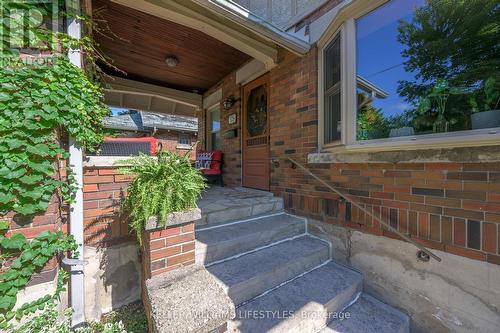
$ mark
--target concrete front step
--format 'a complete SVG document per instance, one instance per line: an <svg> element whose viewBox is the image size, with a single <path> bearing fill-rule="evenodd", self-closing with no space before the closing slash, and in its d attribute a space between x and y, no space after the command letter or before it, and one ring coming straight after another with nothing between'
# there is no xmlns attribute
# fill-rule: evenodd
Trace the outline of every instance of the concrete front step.
<svg viewBox="0 0 500 333"><path fill-rule="evenodd" d="M378 300L368 295L363 293L361 297L353 304L345 310L345 314L349 313L349 318L345 317L343 320L335 319L325 328L320 333L357 333L361 332L368 333L377 333L381 332L388 333L410 333L410 326L409 317L405 314Z"/></svg>
<svg viewBox="0 0 500 333"><path fill-rule="evenodd" d="M317 332L324 328L326 324L355 299L362 289L362 275L345 267L331 262L327 263L264 295L236 309L236 318L228 323L228 332L299 332L297 333Z"/></svg>
<svg viewBox="0 0 500 333"><path fill-rule="evenodd" d="M196 229L196 264L205 265L249 251L278 241L296 236L305 233L305 220L283 213L278 213L273 215L254 218L236 223L206 228L200 227Z"/></svg>
<svg viewBox="0 0 500 333"><path fill-rule="evenodd" d="M226 261L207 267L207 270L221 282L221 284L235 305L240 304L255 297L272 288L295 277L304 272L314 268L329 259L329 247L327 243L321 240L307 236L300 236L295 239L284 241L275 245Z"/></svg>
<svg viewBox="0 0 500 333"><path fill-rule="evenodd" d="M282 212L284 207L283 199L279 197L274 197L272 193L263 191L243 188L215 188L210 190L198 203L202 216L200 220L196 221L196 225L213 225L220 224L232 221L245 219L261 215Z"/></svg>

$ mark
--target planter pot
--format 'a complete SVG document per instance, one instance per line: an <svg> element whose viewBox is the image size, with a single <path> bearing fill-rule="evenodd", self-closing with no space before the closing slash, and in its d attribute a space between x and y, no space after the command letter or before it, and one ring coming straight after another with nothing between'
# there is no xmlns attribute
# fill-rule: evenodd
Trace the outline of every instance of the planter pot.
<svg viewBox="0 0 500 333"><path fill-rule="evenodd" d="M168 228L187 223L194 222L197 220L201 219L201 210L198 208L194 208L181 212L174 212L168 215L165 227L160 226L157 217L151 217L147 222L145 226L146 232L151 230Z"/></svg>
<svg viewBox="0 0 500 333"><path fill-rule="evenodd" d="M393 137L410 136L414 135L414 128L412 127L403 127L399 128L391 129L390 132L389 137Z"/></svg>
<svg viewBox="0 0 500 333"><path fill-rule="evenodd" d="M472 129L476 129L491 128L500 127L500 110L491 110L489 111L479 112L471 115L471 119Z"/></svg>

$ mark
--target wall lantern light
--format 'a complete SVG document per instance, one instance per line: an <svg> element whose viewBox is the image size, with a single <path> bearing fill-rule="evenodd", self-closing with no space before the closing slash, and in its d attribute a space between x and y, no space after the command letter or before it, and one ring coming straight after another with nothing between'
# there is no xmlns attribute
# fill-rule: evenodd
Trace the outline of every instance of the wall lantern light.
<svg viewBox="0 0 500 333"><path fill-rule="evenodd" d="M236 100L234 96L231 96L227 98L223 101L223 106L224 110L228 111L229 110L233 107L237 100Z"/></svg>

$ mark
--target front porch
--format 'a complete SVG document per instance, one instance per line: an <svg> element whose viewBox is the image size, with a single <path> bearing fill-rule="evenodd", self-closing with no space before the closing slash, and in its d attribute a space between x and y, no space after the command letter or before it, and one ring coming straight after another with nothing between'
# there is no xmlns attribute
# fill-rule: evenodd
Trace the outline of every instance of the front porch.
<svg viewBox="0 0 500 333"><path fill-rule="evenodd" d="M199 203L203 218L195 223L195 252L196 264L177 267L172 271L156 274L146 281L146 297L151 313L150 323L154 332L192 331L209 332L380 332L409 332L409 316L379 301L363 291L363 274L332 261L332 245L327 241L309 233L307 219L284 212L282 198L274 197L272 193L244 188L212 187L203 193ZM176 260L177 254L158 259L157 254L172 252L168 246L169 242L177 237L170 230L175 230L178 226L168 226L165 232L167 248L154 248L150 254L155 260L168 262ZM150 267L161 267L154 260Z"/></svg>

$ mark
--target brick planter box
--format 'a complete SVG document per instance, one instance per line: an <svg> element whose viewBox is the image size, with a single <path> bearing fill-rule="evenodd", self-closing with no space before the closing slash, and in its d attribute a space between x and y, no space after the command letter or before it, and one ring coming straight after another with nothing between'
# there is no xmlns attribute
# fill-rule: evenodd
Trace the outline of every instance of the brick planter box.
<svg viewBox="0 0 500 333"><path fill-rule="evenodd" d="M201 218L201 214L200 209L195 208L182 212L178 212L170 214L167 219L166 227L160 226L155 217L151 218L146 225L146 229L143 234L143 242L142 247L144 280L156 275L184 266L194 264L195 260L195 230L194 232L195 221Z"/></svg>

